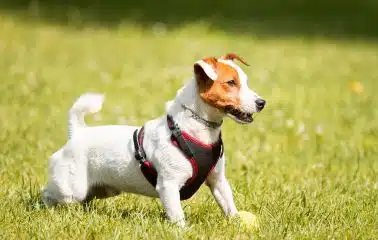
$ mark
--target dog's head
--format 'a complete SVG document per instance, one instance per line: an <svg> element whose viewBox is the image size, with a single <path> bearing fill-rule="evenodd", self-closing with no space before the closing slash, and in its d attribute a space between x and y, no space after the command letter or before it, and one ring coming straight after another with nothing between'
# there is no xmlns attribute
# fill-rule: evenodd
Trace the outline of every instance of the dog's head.
<svg viewBox="0 0 378 240"><path fill-rule="evenodd" d="M248 64L238 55L232 53L221 57L218 59L214 57L208 57L198 61L194 65L194 73L198 88L200 98L207 104L219 110L237 122L244 124L251 123L253 120L253 113L261 111L265 105L265 100L258 96L258 94L249 88L247 82L248 78L244 71L232 61L235 59L248 66Z"/></svg>

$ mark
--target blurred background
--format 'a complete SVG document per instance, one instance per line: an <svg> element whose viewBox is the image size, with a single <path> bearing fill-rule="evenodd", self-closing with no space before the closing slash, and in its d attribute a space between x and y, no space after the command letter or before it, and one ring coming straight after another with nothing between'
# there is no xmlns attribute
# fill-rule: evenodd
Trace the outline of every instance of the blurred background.
<svg viewBox="0 0 378 240"><path fill-rule="evenodd" d="M270 239L296 238L301 239L327 238L340 239L375 239L377 235L378 197L378 94L378 1L305 0L165 1L120 1L112 0L74 1L42 0L38 1L0 0L0 210L0 239L47 238L132 238L181 239L183 234L165 223L164 213L158 202L127 194L94 203L90 210L76 206L48 211L39 202L39 188L47 182L47 159L67 141L67 112L76 98L86 91L105 92L105 103L101 112L90 116L86 119L89 125L110 124L141 125L164 114L165 102L174 98L177 90L192 77L193 62L207 56L221 56L232 51L242 56L252 66L242 67L249 77L249 86L267 100L267 105L251 125L241 126L228 119L223 123L222 132L226 148L227 172L238 208L255 213L260 221L260 231L253 232L240 228L236 221L225 220L207 189L201 188L194 198L183 204L189 222L193 223L191 230L184 233L192 239L249 239L255 237Z"/></svg>
<svg viewBox="0 0 378 240"><path fill-rule="evenodd" d="M237 0L231 2L223 0L215 1L203 1L199 0L185 1L151 1L147 0L131 1L110 0L106 1L95 0L61 1L56 0L34 1L19 0L7 1L2 0L0 6L2 11L8 13L15 14L19 17L23 17L29 20L38 19L61 25L74 25L78 27L88 27L88 25L114 27L126 22L148 27L159 23L163 24L170 29L190 23L203 21L212 28L233 33L247 33L260 36L298 35L302 36L313 35L343 37L377 38L378 34L376 24L378 20L378 3L374 0L348 1L335 0L331 1L323 0L316 1L312 0L282 0L259 1Z"/></svg>

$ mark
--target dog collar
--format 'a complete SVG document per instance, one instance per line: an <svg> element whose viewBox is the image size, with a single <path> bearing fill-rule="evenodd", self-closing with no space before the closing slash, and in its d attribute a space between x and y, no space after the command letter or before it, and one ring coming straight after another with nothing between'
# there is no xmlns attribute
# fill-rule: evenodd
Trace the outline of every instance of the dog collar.
<svg viewBox="0 0 378 240"><path fill-rule="evenodd" d="M182 107L186 110L190 111L192 115L191 117L204 125L211 128L216 129L220 127L222 125L223 121L222 119L220 122L209 121L203 118L193 110L186 106L187 105L181 104Z"/></svg>

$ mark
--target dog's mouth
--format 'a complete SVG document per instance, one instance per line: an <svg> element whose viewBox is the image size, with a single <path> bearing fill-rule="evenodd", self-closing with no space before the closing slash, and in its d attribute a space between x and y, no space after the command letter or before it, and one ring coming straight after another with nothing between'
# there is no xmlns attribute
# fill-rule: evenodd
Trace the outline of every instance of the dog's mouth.
<svg viewBox="0 0 378 240"><path fill-rule="evenodd" d="M252 122L253 122L253 113L249 113L243 112L240 110L231 106L227 106L225 109L225 113L230 117L239 123L244 124L248 124Z"/></svg>

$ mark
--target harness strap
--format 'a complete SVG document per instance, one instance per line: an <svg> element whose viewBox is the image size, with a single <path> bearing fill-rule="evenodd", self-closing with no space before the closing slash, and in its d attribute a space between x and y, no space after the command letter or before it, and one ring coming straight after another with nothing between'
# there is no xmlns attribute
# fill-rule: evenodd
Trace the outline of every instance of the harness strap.
<svg viewBox="0 0 378 240"><path fill-rule="evenodd" d="M167 123L171 133L171 142L178 147L186 157L192 166L193 170L193 174L191 178L189 178L185 184L180 190L180 199L183 200L190 198L199 188L205 180L208 175L215 166L219 159L223 155L224 149L221 134L217 143L212 146L204 146L199 143L195 139L191 139L189 135L184 132L182 132L171 116L167 114ZM147 160L146 154L143 148L144 130L144 126L140 130L136 129L133 134L133 140L135 151L135 158L140 164L141 171L150 184L155 187L157 183L157 174L156 170L150 161Z"/></svg>
<svg viewBox="0 0 378 240"><path fill-rule="evenodd" d="M194 158L194 154L192 150L188 144L183 137L180 129L176 123L175 123L170 115L167 115L167 120L168 126L172 133L173 138L177 141L177 145L178 144L180 149L183 151L187 158Z"/></svg>
<svg viewBox="0 0 378 240"><path fill-rule="evenodd" d="M168 126L172 133L172 137L176 140L179 146L179 147L184 153L187 157L188 158L195 158L195 155L193 151L190 147L187 142L182 135L182 133L180 129L177 124L178 123L175 123L172 117L173 116L167 115L167 120ZM221 144L221 149L219 157L221 157L223 156L224 148L221 134L220 133L219 140L218 139L220 146Z"/></svg>
<svg viewBox="0 0 378 240"><path fill-rule="evenodd" d="M135 151L135 156L136 160L140 163L140 168L142 172L145 177L149 182L149 183L155 187L157 183L157 173L151 162L146 159L146 155L143 146L144 131L144 127L142 127L139 132L139 135L138 133L138 129L135 130L133 134L133 139Z"/></svg>
<svg viewBox="0 0 378 240"><path fill-rule="evenodd" d="M146 155L142 146L141 146L143 141L144 131L144 127L142 127L139 132L139 136L138 133L138 129L135 130L133 134L133 140L135 151L135 156L136 160L140 163L142 163L146 161Z"/></svg>

